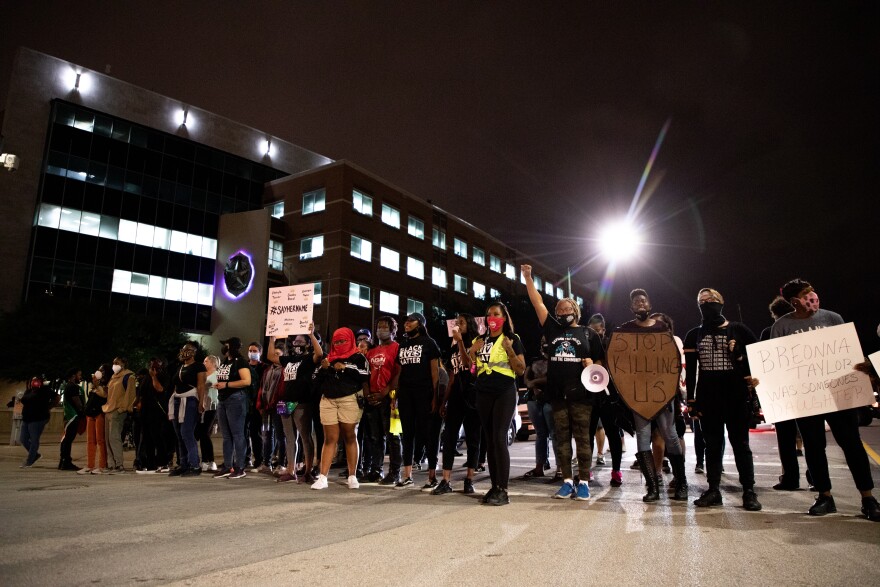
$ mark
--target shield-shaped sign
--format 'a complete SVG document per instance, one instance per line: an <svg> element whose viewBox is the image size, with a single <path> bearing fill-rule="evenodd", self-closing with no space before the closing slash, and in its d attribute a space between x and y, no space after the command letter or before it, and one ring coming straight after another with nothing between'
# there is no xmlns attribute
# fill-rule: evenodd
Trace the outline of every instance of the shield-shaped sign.
<svg viewBox="0 0 880 587"><path fill-rule="evenodd" d="M681 361L678 347L670 332L613 332L607 352L608 370L621 397L632 410L646 419L652 419L676 396L681 370Z"/></svg>

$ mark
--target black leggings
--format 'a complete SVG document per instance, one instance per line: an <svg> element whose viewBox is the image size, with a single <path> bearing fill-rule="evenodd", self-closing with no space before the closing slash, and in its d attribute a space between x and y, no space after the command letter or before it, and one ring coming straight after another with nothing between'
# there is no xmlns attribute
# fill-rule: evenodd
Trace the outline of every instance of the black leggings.
<svg viewBox="0 0 880 587"><path fill-rule="evenodd" d="M210 463L215 461L213 444L211 436L211 431L216 418L216 410L209 410L201 414L199 421L196 425L195 431L195 435L200 444L201 458L202 462Z"/></svg>
<svg viewBox="0 0 880 587"><path fill-rule="evenodd" d="M832 489L826 452L826 436L824 424L827 421L835 441L844 453L845 459L856 486L861 491L868 491L874 488L870 464L859 434L857 409L849 409L840 411L822 414L797 419L797 425L800 431L804 444L805 459L816 490L819 494Z"/></svg>
<svg viewBox="0 0 880 587"><path fill-rule="evenodd" d="M477 391L476 405L487 442L487 456L490 475L493 487L507 489L510 472L510 456L507 441L507 434L516 408L517 398L517 392L514 380L512 378L509 388L503 391Z"/></svg>
<svg viewBox="0 0 880 587"><path fill-rule="evenodd" d="M720 486L722 465L724 450L724 431L726 426L728 438L734 455L740 483L744 490L752 490L755 484L753 457L749 444L749 425L751 414L747 393L743 384L732 376L726 380L719 377L709 383L701 380L698 390L698 398L701 391L705 397L699 400L700 420L706 445L706 470L709 489L716 489Z"/></svg>
<svg viewBox="0 0 880 587"><path fill-rule="evenodd" d="M431 408L432 394L431 389L411 389L398 390L398 405L403 431L401 435L403 464L407 468L413 465L415 448L427 447L428 470L435 470L438 462L439 442L439 430L433 425Z"/></svg>
<svg viewBox="0 0 880 587"><path fill-rule="evenodd" d="M619 471L621 466L622 454L622 438L620 434L620 430L616 423L614 411L609 400L605 397L597 397L594 401L590 425L590 441L592 447L600 419L605 431L606 440L612 457L612 471Z"/></svg>
<svg viewBox="0 0 880 587"><path fill-rule="evenodd" d="M443 449L442 464L443 470L451 470L454 463L460 427L464 424L465 435L467 447L467 459L464 465L468 468L477 468L480 449L480 435L481 428L479 415L475 409L468 407L463 398L458 394L453 393L448 402L443 437Z"/></svg>

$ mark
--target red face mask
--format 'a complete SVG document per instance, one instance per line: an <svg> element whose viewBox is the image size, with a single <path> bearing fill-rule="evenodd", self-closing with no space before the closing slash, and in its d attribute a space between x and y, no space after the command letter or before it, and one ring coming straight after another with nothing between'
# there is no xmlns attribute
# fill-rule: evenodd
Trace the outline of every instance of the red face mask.
<svg viewBox="0 0 880 587"><path fill-rule="evenodd" d="M500 330L505 322L505 317L500 317L493 316L485 318L490 330L492 332Z"/></svg>

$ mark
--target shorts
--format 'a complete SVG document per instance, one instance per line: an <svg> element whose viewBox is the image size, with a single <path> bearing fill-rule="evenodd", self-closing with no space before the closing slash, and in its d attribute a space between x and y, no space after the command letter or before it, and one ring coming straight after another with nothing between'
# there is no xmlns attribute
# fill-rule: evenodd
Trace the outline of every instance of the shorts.
<svg viewBox="0 0 880 587"><path fill-rule="evenodd" d="M349 424L355 424L359 423L362 415L362 411L357 399L357 393L340 398L334 399L327 398L322 396L319 406L320 418L322 425L332 426L340 423Z"/></svg>

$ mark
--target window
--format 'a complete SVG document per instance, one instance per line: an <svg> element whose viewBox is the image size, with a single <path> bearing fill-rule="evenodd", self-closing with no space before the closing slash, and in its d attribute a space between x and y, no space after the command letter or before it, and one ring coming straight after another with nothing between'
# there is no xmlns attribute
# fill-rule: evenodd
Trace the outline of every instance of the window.
<svg viewBox="0 0 880 587"><path fill-rule="evenodd" d="M382 204L382 214L381 218L383 223L398 229L400 228L400 211L386 204Z"/></svg>
<svg viewBox="0 0 880 587"><path fill-rule="evenodd" d="M537 290L540 292L543 282L540 277L537 276L533 274L533 281Z"/></svg>
<svg viewBox="0 0 880 587"><path fill-rule="evenodd" d="M372 242L353 235L351 237L351 256L364 260L368 262L371 261L371 250Z"/></svg>
<svg viewBox="0 0 880 587"><path fill-rule="evenodd" d="M490 269L498 273L502 273L501 265L501 261L499 257L490 254Z"/></svg>
<svg viewBox="0 0 880 587"><path fill-rule="evenodd" d="M178 301L209 306L213 304L213 285L170 279L160 276L137 273L116 269L113 273L113 278L111 288L112 292L173 301Z"/></svg>
<svg viewBox="0 0 880 587"><path fill-rule="evenodd" d="M445 250L446 246L446 234L444 230L437 228L433 228L432 237L432 242L434 247Z"/></svg>
<svg viewBox="0 0 880 587"><path fill-rule="evenodd" d="M516 273L515 269L513 265L509 263L506 263L505 268L505 276L513 281L516 277Z"/></svg>
<svg viewBox="0 0 880 587"><path fill-rule="evenodd" d="M283 259L284 255L283 250L283 243L270 239L269 244L269 267L281 272L283 269Z"/></svg>
<svg viewBox="0 0 880 587"><path fill-rule="evenodd" d="M490 298L492 299L496 299L500 298L500 291L494 288L490 288Z"/></svg>
<svg viewBox="0 0 880 587"><path fill-rule="evenodd" d="M359 306L367 308L371 307L370 294L370 288L364 285L358 284L354 282L350 282L349 295L349 303Z"/></svg>
<svg viewBox="0 0 880 587"><path fill-rule="evenodd" d="M424 264L421 260L411 257L407 257L407 275L419 279L424 279Z"/></svg>
<svg viewBox="0 0 880 587"><path fill-rule="evenodd" d="M547 281L544 284L544 293L551 296L554 294L554 287L552 283L553 282Z"/></svg>
<svg viewBox="0 0 880 587"><path fill-rule="evenodd" d="M467 293L467 278L461 275L455 274L454 277L454 288L456 292L463 293Z"/></svg>
<svg viewBox="0 0 880 587"><path fill-rule="evenodd" d="M520 282L523 284L525 284L525 278L523 273L520 273Z"/></svg>
<svg viewBox="0 0 880 587"><path fill-rule="evenodd" d="M583 307L583 298L580 296L576 296L576 301L578 305L578 306Z"/></svg>
<svg viewBox="0 0 880 587"><path fill-rule="evenodd" d="M561 287L557 287L556 290L556 296L558 299L562 299L564 296L565 298L563 290Z"/></svg>
<svg viewBox="0 0 880 587"><path fill-rule="evenodd" d="M485 299L486 295L486 286L482 284L477 282L473 282L473 287L474 297L481 300Z"/></svg>
<svg viewBox="0 0 880 587"><path fill-rule="evenodd" d="M394 271L399 271L400 267L400 253L384 246L380 250L380 262L381 266Z"/></svg>
<svg viewBox="0 0 880 587"><path fill-rule="evenodd" d="M454 238L454 254L460 257L467 258L467 243L459 238Z"/></svg>
<svg viewBox="0 0 880 587"><path fill-rule="evenodd" d="M284 213L284 201L282 200L271 205L271 216L279 219L283 217Z"/></svg>
<svg viewBox="0 0 880 587"><path fill-rule="evenodd" d="M424 314L424 303L420 301L411 298L407 298L407 314L418 313Z"/></svg>
<svg viewBox="0 0 880 587"><path fill-rule="evenodd" d="M303 205L302 214L305 215L325 210L325 188L320 189L305 193L303 196Z"/></svg>
<svg viewBox="0 0 880 587"><path fill-rule="evenodd" d="M322 283L317 281L314 285L314 289L313 300L314 305L320 305L322 300Z"/></svg>
<svg viewBox="0 0 880 587"><path fill-rule="evenodd" d="M352 194L353 204L353 209L359 213L368 216L372 216L372 197L369 196L357 190L353 190Z"/></svg>
<svg viewBox="0 0 880 587"><path fill-rule="evenodd" d="M37 225L41 226L58 229L61 215L61 206L51 205L43 203L40 208Z"/></svg>
<svg viewBox="0 0 880 587"><path fill-rule="evenodd" d="M424 239L424 222L421 220L412 216L409 216L408 221L408 234L419 239Z"/></svg>
<svg viewBox="0 0 880 587"><path fill-rule="evenodd" d="M442 288L446 288L447 284L446 271L439 267L433 265L432 272L432 285Z"/></svg>
<svg viewBox="0 0 880 587"><path fill-rule="evenodd" d="M382 312L386 312L392 315L395 315L399 313L399 295L383 291L380 291L379 306L379 310Z"/></svg>
<svg viewBox="0 0 880 587"><path fill-rule="evenodd" d="M472 259L474 263L481 266L485 266L485 254L483 250L475 246L472 249Z"/></svg>
<svg viewBox="0 0 880 587"><path fill-rule="evenodd" d="M300 256L300 260L306 260L319 257L323 254L323 235L310 237L301 239Z"/></svg>

